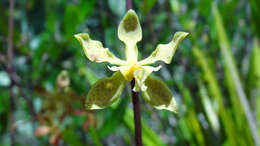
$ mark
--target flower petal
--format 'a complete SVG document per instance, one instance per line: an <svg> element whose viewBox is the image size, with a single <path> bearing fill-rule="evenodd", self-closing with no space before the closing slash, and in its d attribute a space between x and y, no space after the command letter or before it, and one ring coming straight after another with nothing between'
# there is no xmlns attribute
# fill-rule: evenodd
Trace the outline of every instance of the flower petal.
<svg viewBox="0 0 260 146"><path fill-rule="evenodd" d="M131 69L131 66L129 65L127 66L118 66L120 67L116 66L108 67L111 71L116 71L120 70L120 71L124 77L126 79L124 80L131 81L133 77L134 76L130 74L132 73L129 73Z"/></svg>
<svg viewBox="0 0 260 146"><path fill-rule="evenodd" d="M119 97L122 92L126 82L124 78L120 72L118 71L113 74L112 77L107 78L103 78L99 80L93 85L88 94L86 100L85 104L86 108L91 110L96 109L101 109L111 104Z"/></svg>
<svg viewBox="0 0 260 146"><path fill-rule="evenodd" d="M136 15L135 11L131 10L129 10L120 23L118 29L118 35L119 39L125 43L126 47L126 52L125 50L126 57L128 61L137 61L138 54L138 50L136 44L138 42L142 39L142 31L141 26L139 22L138 16Z"/></svg>
<svg viewBox="0 0 260 146"><path fill-rule="evenodd" d="M135 88L134 86L133 91L138 92L141 90L141 91L145 91L147 88L144 83L147 77L147 74L145 70L143 69L139 69L135 70L133 74L134 74L135 82Z"/></svg>
<svg viewBox="0 0 260 146"><path fill-rule="evenodd" d="M159 44L156 49L157 50L154 50L150 56L143 60L138 63L141 65L145 65L155 63L155 62L160 60L168 64L170 63L175 52L177 48L180 43L180 42L189 34L185 32L176 32L173 38L173 39L170 43L166 44Z"/></svg>
<svg viewBox="0 0 260 146"><path fill-rule="evenodd" d="M86 56L92 61L99 63L102 62L108 62L112 64L121 65L127 64L126 63L126 62L118 58L111 53L108 49L109 48L103 48L103 46L101 42L95 40L91 40L91 39L87 33L82 33L74 35L80 43L83 48L84 51Z"/></svg>
<svg viewBox="0 0 260 146"><path fill-rule="evenodd" d="M148 77L145 81L145 85L147 86L147 90L142 92L142 94L145 100L147 101L156 108L162 110L160 109L165 109L170 111L175 112L177 111L176 102L174 98L171 93L170 89L160 80L155 78Z"/></svg>
<svg viewBox="0 0 260 146"><path fill-rule="evenodd" d="M142 67L146 72L148 77L153 71L159 71L162 66L160 65L156 67L150 66L142 66Z"/></svg>

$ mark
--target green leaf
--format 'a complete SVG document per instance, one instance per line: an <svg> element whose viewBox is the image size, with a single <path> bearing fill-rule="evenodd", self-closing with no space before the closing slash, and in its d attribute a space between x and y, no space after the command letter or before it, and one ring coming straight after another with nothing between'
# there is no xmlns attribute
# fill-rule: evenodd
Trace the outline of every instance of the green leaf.
<svg viewBox="0 0 260 146"><path fill-rule="evenodd" d="M146 1L142 1L141 8L143 15L147 15L148 12L154 7L158 0L150 0Z"/></svg>
<svg viewBox="0 0 260 146"><path fill-rule="evenodd" d="M147 90L142 92L144 94L142 94L145 100L147 101L156 108L159 109L165 109L170 111L175 112L177 111L176 102L170 90L164 82L158 79L154 78L148 77L145 82L146 87L147 85Z"/></svg>
<svg viewBox="0 0 260 146"><path fill-rule="evenodd" d="M199 1L199 5L198 9L201 15L206 16L204 17L210 16L207 14L209 14L211 9L212 3L214 1L210 0L201 0Z"/></svg>
<svg viewBox="0 0 260 146"><path fill-rule="evenodd" d="M259 0L249 0L251 13L251 23L254 30L253 32L258 36L259 39L260 35L260 27L259 29L260 21L260 14L259 16L260 10L259 8L260 2Z"/></svg>
<svg viewBox="0 0 260 146"><path fill-rule="evenodd" d="M257 39L255 39L254 42L253 50L252 50L250 59L250 63L248 79L248 84L249 88L252 93L251 96L253 96L256 100L256 110L257 124L260 125L260 68L257 66L259 66L260 58L260 45ZM260 126L258 126L258 133L260 133Z"/></svg>
<svg viewBox="0 0 260 146"><path fill-rule="evenodd" d="M237 92L238 98L240 101L242 105L248 124L249 125L252 136L256 145L259 145L260 143L259 137L257 129L257 125L254 119L254 117L251 111L250 106L247 100L242 84L239 74L238 70L235 64L234 58L230 49L230 45L226 31L224 27L224 23L223 23L221 15L219 12L217 7L214 7L213 11L215 23L217 34L219 41L219 45L221 50L221 54L223 58L225 70L230 74L235 88Z"/></svg>
<svg viewBox="0 0 260 146"><path fill-rule="evenodd" d="M78 7L77 7L74 5L66 5L64 15L64 33L67 38L70 39L76 31L76 26L80 23L79 18ZM54 29L56 28L51 28Z"/></svg>
<svg viewBox="0 0 260 146"><path fill-rule="evenodd" d="M80 68L80 74L84 75L86 79L90 84L91 86L98 81L99 78L98 78L97 74L90 69L85 67L81 67L83 68Z"/></svg>
<svg viewBox="0 0 260 146"><path fill-rule="evenodd" d="M102 143L101 143L99 135L96 129L91 125L90 125L88 129L88 131L91 135L91 137L93 141L96 146L102 146Z"/></svg>
<svg viewBox="0 0 260 146"><path fill-rule="evenodd" d="M155 62L160 60L168 64L172 62L171 61L173 57L178 46L181 42L188 34L189 33L183 32L176 32L174 35L173 39L170 43L166 44L159 44L156 49L157 50L154 50L150 56L143 60L139 62L140 65L144 65L151 64L155 63Z"/></svg>
<svg viewBox="0 0 260 146"><path fill-rule="evenodd" d="M247 82L247 87L249 91L249 96L253 96L250 94L253 93L255 88L260 88L260 68L257 66L259 66L260 58L260 46L257 39L255 39L254 42L253 50L252 50L250 58L250 62L248 76L247 80L248 84ZM258 91L259 93L256 94L259 94L260 92L260 91L259 89Z"/></svg>
<svg viewBox="0 0 260 146"><path fill-rule="evenodd" d="M107 78L103 78L97 81L90 90L87 96L86 100L85 105L87 109L101 109L111 104L119 97L122 92L126 82L124 78L120 72L118 71L113 74L112 77Z"/></svg>
<svg viewBox="0 0 260 146"><path fill-rule="evenodd" d="M219 121L217 116L217 112L215 112L215 106L213 101L211 101L208 95L207 89L206 88L202 82L199 82L199 92L202 104L205 110L206 115L212 128L216 134L219 133L220 127Z"/></svg>
<svg viewBox="0 0 260 146"><path fill-rule="evenodd" d="M183 117L180 118L184 119L184 121L186 125L189 130L195 137L197 141L200 146L205 146L205 139L203 136L202 128L196 114L196 111L194 107L194 101L192 100L192 96L193 96L188 88L185 87L182 83L183 82L176 82L179 89L182 95L183 99L183 104L185 105L187 112L187 113L183 115L179 114L178 115ZM189 141L193 141L193 139L189 139ZM187 133L187 137L190 138L189 136ZM184 131L183 127L182 128Z"/></svg>
<svg viewBox="0 0 260 146"><path fill-rule="evenodd" d="M67 39L71 41L71 38L74 33L76 33L77 27L77 25L82 23L93 10L94 9L95 1L96 0L79 0L77 4L71 4L65 5L64 19L64 25L63 23L64 29L64 33L67 38ZM56 20L57 22L58 18L55 18L53 15L52 9L49 9L50 13L48 16L52 23L47 26L52 27L50 28L55 29L55 23L52 22L52 21Z"/></svg>
<svg viewBox="0 0 260 146"><path fill-rule="evenodd" d="M65 128L62 132L62 138L67 144L72 145L83 146L83 144L80 139L79 139L75 133L74 129L72 128L74 127L69 127Z"/></svg>
<svg viewBox="0 0 260 146"><path fill-rule="evenodd" d="M179 13L180 11L180 7L181 9L180 4L181 3L177 0L170 0L169 2L171 9L174 13Z"/></svg>
<svg viewBox="0 0 260 146"><path fill-rule="evenodd" d="M117 129L117 128L121 123L122 125L123 120L123 116L125 113L126 108L127 110L127 106L129 103L129 98L123 98L117 101L121 102L118 105L114 106L113 106L114 104L111 105L111 114L106 114L107 118L104 123L105 123L102 128L98 131L100 137L103 137L110 133L114 133Z"/></svg>
<svg viewBox="0 0 260 146"><path fill-rule="evenodd" d="M224 102L223 100L224 96L223 96L218 83L217 80L215 73L210 67L209 61L205 58L204 52L202 52L200 48L194 47L192 48L192 52L195 57L198 64L202 70L203 74L203 78L208 85L208 89L211 97L216 99L218 103L218 109L216 109L216 112L218 112L221 120L225 128L224 129L226 133L229 144L234 146L237 145L237 142L234 134L232 134L237 132L234 126L235 125L234 120L232 120L229 113L228 113L226 109L228 109L224 106Z"/></svg>

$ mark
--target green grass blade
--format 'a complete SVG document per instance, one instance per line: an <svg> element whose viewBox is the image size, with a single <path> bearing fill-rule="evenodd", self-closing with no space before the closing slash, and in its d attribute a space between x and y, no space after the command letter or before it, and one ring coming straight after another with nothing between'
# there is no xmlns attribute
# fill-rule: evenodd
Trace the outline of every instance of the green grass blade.
<svg viewBox="0 0 260 146"><path fill-rule="evenodd" d="M85 75L86 78L88 82L92 85L99 79L98 77L91 69L87 68L81 68L81 70L79 71L81 71L83 75Z"/></svg>
<svg viewBox="0 0 260 146"><path fill-rule="evenodd" d="M255 122L248 102L239 77L239 74L235 65L233 57L231 53L230 46L222 20L221 16L216 6L213 8L214 20L215 24L218 38L219 40L219 44L221 51L222 56L225 63L228 67L227 69L228 69L231 74L231 76L235 85L236 90L240 101L245 112L246 117L254 140L255 144L258 145L260 144L260 139L258 134L257 127Z"/></svg>
<svg viewBox="0 0 260 146"><path fill-rule="evenodd" d="M99 135L97 131L93 126L89 126L88 131L90 134L92 138L92 139L96 146L102 146L102 145Z"/></svg>
<svg viewBox="0 0 260 146"><path fill-rule="evenodd" d="M199 91L202 103L203 107L204 105L205 112L206 114L210 124L213 130L216 134L218 134L220 130L220 126L218 118L214 108L214 104L210 99L208 95L208 93L206 88L200 81L199 84Z"/></svg>
<svg viewBox="0 0 260 146"><path fill-rule="evenodd" d="M252 91L249 92L256 93L251 95L256 97L253 98L256 100L256 109L257 119L258 125L259 125L260 125L260 67L259 69L260 57L260 47L259 43L257 39L255 39L254 42L254 44L250 59L250 62L249 77L248 76L249 83L248 85ZM258 131L260 134L260 126L258 127Z"/></svg>
<svg viewBox="0 0 260 146"><path fill-rule="evenodd" d="M214 74L209 65L208 62L205 57L204 54L199 48L193 47L192 50L192 52L196 59L203 72L203 78L208 84L209 92L210 92L212 97L216 98L219 107L218 111L218 115L219 115L224 126L224 129L227 135L228 140L230 145L235 146L237 145L236 135L237 133L234 128L234 123L232 119L231 121L231 117L224 106L222 98L223 97L221 93L221 91Z"/></svg>
<svg viewBox="0 0 260 146"><path fill-rule="evenodd" d="M178 86L180 89L182 93L184 99L184 103L186 107L188 112L187 111L187 116L185 116L185 119L188 124L189 128L193 133L194 137L196 138L197 142L200 146L204 146L205 145L205 141L201 126L196 114L195 108L190 91L181 84L178 84Z"/></svg>

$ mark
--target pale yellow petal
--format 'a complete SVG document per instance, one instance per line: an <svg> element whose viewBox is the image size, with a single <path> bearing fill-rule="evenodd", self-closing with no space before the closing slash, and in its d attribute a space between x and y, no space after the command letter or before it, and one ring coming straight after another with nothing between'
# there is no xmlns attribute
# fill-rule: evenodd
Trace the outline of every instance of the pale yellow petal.
<svg viewBox="0 0 260 146"><path fill-rule="evenodd" d="M76 34L75 36L80 43L83 48L84 51L86 56L92 61L99 63L102 62L108 62L112 64L118 65L122 65L126 64L126 62L118 58L111 53L108 49L109 48L103 48L103 46L101 42L95 40L91 40L91 39L87 33L79 33L81 34Z"/></svg>
<svg viewBox="0 0 260 146"><path fill-rule="evenodd" d="M120 70L120 72L121 72L125 79L125 80L129 81L133 81L132 80L134 77L134 71L138 69L142 69L142 66L136 65L127 65L125 66L117 66L107 67L112 71L116 71ZM150 69L149 67L148 71Z"/></svg>
<svg viewBox="0 0 260 146"><path fill-rule="evenodd" d="M142 66L142 67L146 72L148 77L153 71L159 71L162 66L160 65L156 67L150 66Z"/></svg>
<svg viewBox="0 0 260 146"><path fill-rule="evenodd" d="M157 50L154 50L150 56L143 60L139 62L137 62L141 65L153 64L154 63L159 60L164 62L168 64L171 63L172 57L173 57L176 50L181 41L189 34L185 32L176 32L174 36L172 41L170 43L166 44L159 44L156 49Z"/></svg>
<svg viewBox="0 0 260 146"><path fill-rule="evenodd" d="M118 71L119 70L122 74L124 76L125 80L130 81L132 80L133 76L130 72L132 66L128 66L130 65L126 66L115 66L109 67L108 65L108 68L112 71Z"/></svg>
<svg viewBox="0 0 260 146"><path fill-rule="evenodd" d="M117 71L120 70L120 67L116 66L110 66L112 67L108 66L107 66L109 70L113 71Z"/></svg>

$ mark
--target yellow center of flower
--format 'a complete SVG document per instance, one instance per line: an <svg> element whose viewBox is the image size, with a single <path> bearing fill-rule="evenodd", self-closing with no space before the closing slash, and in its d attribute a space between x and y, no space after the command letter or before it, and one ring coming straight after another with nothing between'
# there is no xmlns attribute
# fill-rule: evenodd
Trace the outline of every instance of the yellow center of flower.
<svg viewBox="0 0 260 146"><path fill-rule="evenodd" d="M134 76L133 73L134 71L138 69L142 69L142 66L138 65L135 65L131 66L131 68L127 71L126 76L127 80L130 81L132 80Z"/></svg>

